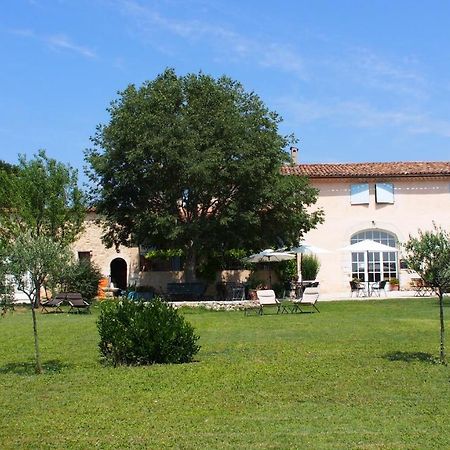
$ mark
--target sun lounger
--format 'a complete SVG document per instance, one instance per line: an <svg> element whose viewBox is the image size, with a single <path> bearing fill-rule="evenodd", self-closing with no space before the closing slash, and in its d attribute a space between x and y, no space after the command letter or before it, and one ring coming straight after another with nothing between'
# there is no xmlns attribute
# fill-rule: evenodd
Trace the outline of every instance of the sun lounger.
<svg viewBox="0 0 450 450"><path fill-rule="evenodd" d="M75 310L78 312L82 310L85 310L90 313L90 304L82 298L81 294L77 293L67 293L66 296L68 302L70 306L70 308L69 313L74 311Z"/></svg>
<svg viewBox="0 0 450 450"><path fill-rule="evenodd" d="M256 310L257 314L263 315L265 307L273 306L277 306L277 315L280 311L281 305L280 301L276 298L274 290L257 290L257 302L245 308L245 315L251 310Z"/></svg>
<svg viewBox="0 0 450 450"><path fill-rule="evenodd" d="M41 300L41 304L42 312L46 312L46 313L50 312L49 309L54 309L54 312L63 312L61 308L62 303L66 300L66 298L65 294L58 294L53 298L48 300L42 301Z"/></svg>
<svg viewBox="0 0 450 450"><path fill-rule="evenodd" d="M308 307L312 307L318 312L320 312L317 307L316 304L319 298L319 291L318 287L309 287L305 289L301 298L293 301L293 306L292 313L299 312L304 312L302 308Z"/></svg>

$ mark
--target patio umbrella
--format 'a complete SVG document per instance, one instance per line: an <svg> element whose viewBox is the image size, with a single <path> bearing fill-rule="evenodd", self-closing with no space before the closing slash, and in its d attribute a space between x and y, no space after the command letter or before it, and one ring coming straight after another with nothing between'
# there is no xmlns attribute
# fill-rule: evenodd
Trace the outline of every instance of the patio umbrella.
<svg viewBox="0 0 450 450"><path fill-rule="evenodd" d="M252 263L260 263L265 262L269 263L273 262L277 262L294 259L295 255L291 253L280 251L276 251L271 249L267 249L258 253L251 255L244 260ZM269 264L269 284L271 288L272 286L271 273L271 269Z"/></svg>
<svg viewBox="0 0 450 450"><path fill-rule="evenodd" d="M297 269L297 275L299 280L302 281L301 268L303 254L313 254L330 253L329 251L316 246L314 246L305 242L300 242L299 246L286 250L288 253L292 253L296 255ZM297 256L300 255L300 258Z"/></svg>
<svg viewBox="0 0 450 450"><path fill-rule="evenodd" d="M367 239L362 241L352 244L342 248L344 250L354 252L399 252L395 247L388 246L372 240Z"/></svg>

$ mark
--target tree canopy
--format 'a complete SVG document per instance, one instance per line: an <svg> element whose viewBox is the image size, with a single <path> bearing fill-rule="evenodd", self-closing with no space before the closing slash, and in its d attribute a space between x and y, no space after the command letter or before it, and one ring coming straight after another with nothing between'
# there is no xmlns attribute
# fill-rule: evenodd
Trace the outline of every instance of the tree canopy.
<svg viewBox="0 0 450 450"><path fill-rule="evenodd" d="M82 192L77 185L77 171L74 169L46 156L45 151L41 150L33 159L27 160L25 156L19 156L19 164L9 171L0 166L0 239L9 240L26 231L35 237L43 235L48 236L59 243L68 244L75 240L82 227L86 209L86 203Z"/></svg>
<svg viewBox="0 0 450 450"><path fill-rule="evenodd" d="M277 130L281 119L277 113L270 111L255 93L245 91L241 84L226 77L216 79L202 73L177 76L174 70L168 69L153 80L145 82L140 88L130 84L109 107L110 120L108 124L98 126L93 141L93 147L87 151L86 158L90 165L89 175L95 186L92 193L97 210L105 219L105 242L109 245L145 245L163 249L178 248L184 251L188 272L213 253L234 249L259 250L268 246L288 245L296 243L302 235L322 221L322 211L310 209L318 195L305 178L282 176L279 168L288 161L285 149L292 137L281 136Z"/></svg>

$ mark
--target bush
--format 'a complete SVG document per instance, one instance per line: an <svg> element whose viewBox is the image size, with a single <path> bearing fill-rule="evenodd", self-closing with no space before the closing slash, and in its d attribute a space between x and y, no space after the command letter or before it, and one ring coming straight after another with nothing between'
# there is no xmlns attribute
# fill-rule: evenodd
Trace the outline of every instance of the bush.
<svg viewBox="0 0 450 450"><path fill-rule="evenodd" d="M90 301L96 297L98 293L99 283L102 277L100 270L97 266L89 262L79 261L70 265L64 272L61 277L60 284L60 289L65 292L79 292L83 298Z"/></svg>
<svg viewBox="0 0 450 450"><path fill-rule="evenodd" d="M318 258L314 255L306 254L302 256L301 268L302 280L315 280L319 271L320 265Z"/></svg>
<svg viewBox="0 0 450 450"><path fill-rule="evenodd" d="M102 302L100 314L97 324L100 337L100 352L104 358L115 366L120 364L135 365L142 365L158 363L185 363L191 361L200 348L195 342L200 338L195 335L193 327L174 308L160 300L156 299L149 303L131 301L124 299L119 301L109 300Z"/></svg>

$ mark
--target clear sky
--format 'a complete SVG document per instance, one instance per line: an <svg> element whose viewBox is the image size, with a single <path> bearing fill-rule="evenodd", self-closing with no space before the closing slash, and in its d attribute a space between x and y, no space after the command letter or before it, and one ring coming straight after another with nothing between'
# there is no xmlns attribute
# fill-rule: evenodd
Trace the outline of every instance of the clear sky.
<svg viewBox="0 0 450 450"><path fill-rule="evenodd" d="M293 132L300 140L300 160L307 162L336 162L449 160L450 149L450 0L422 0L307 0L287 1L241 0L2 0L0 19L0 159L16 163L18 153L32 154L42 147L51 156L83 170L83 153L98 124L108 121L107 106L126 85L152 79L167 67L172 67L180 74L202 71L215 76L225 74L241 82L247 90L254 90L268 106L285 118L280 130L284 135Z"/></svg>

